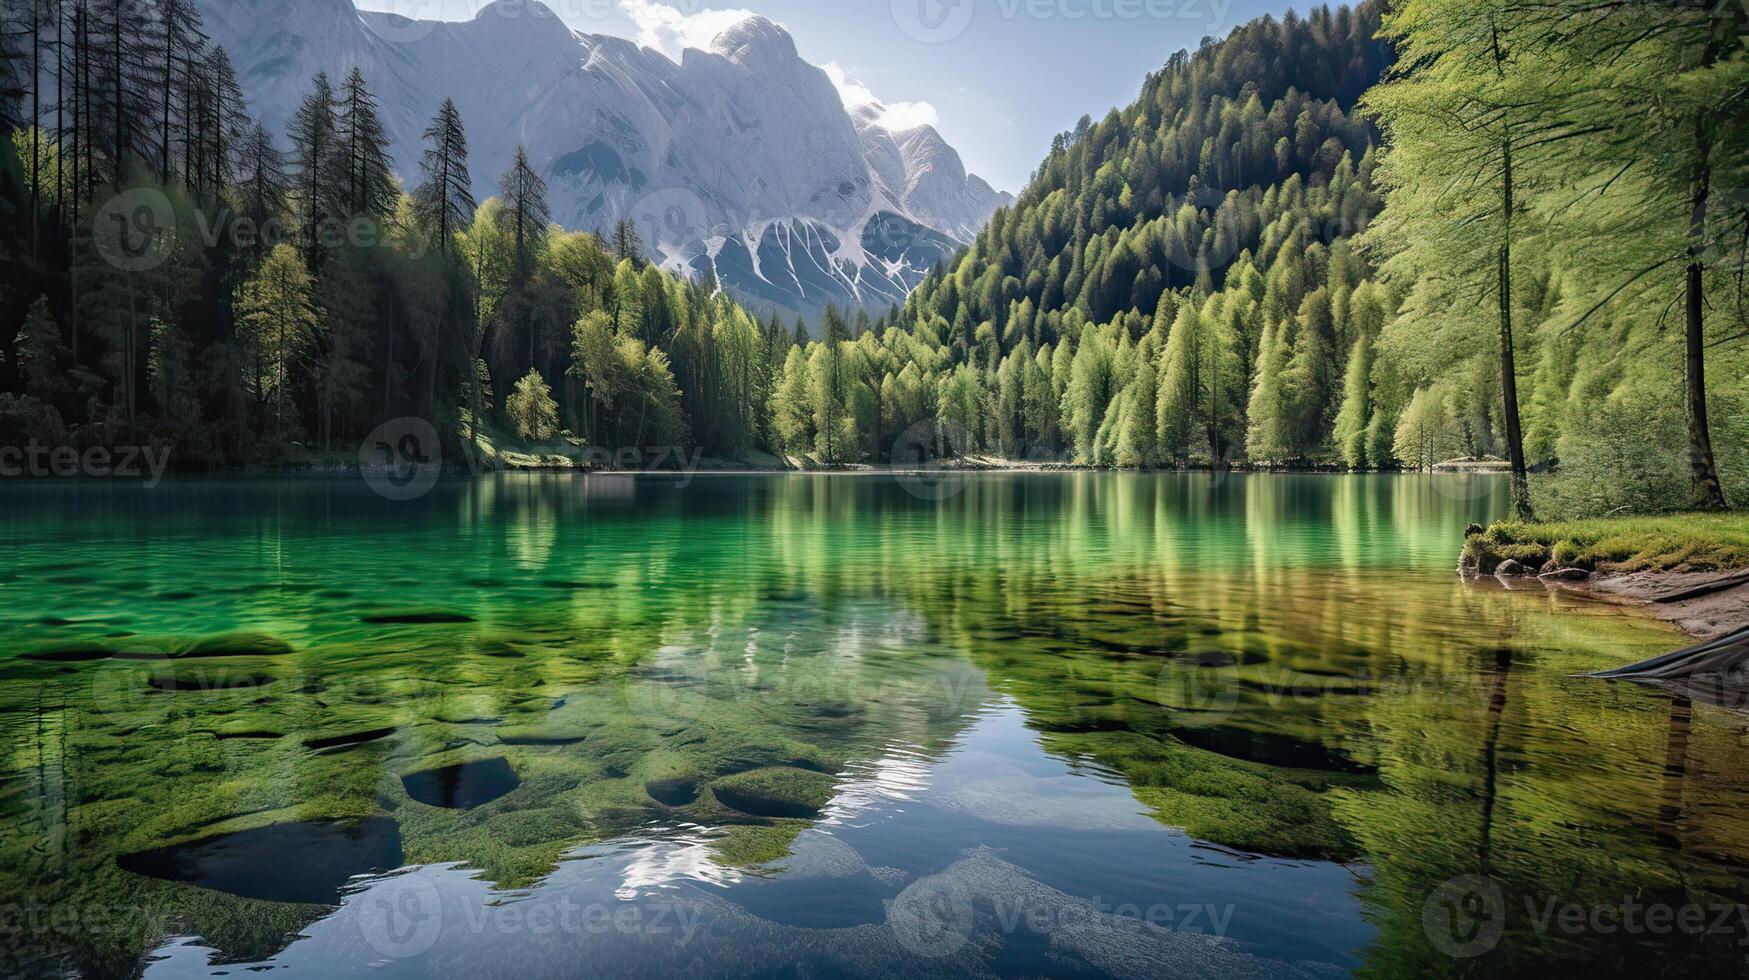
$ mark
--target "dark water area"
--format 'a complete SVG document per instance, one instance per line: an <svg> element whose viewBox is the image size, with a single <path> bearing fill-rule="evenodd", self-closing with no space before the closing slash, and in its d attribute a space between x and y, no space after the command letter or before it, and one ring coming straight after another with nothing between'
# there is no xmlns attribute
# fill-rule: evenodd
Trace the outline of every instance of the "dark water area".
<svg viewBox="0 0 1749 980"><path fill-rule="evenodd" d="M313 976L1361 976L1742 975L1749 950L1749 721L1654 689L1576 677L1685 645L1672 630L1611 605L1465 584L1453 574L1465 524L1505 513L1505 486L1493 478L1065 474L963 476L927 483L870 475L666 480L524 475L445 483L416 501L387 502L360 482L299 480L0 487L0 890L8 903L0 974L182 977L287 969Z"/></svg>

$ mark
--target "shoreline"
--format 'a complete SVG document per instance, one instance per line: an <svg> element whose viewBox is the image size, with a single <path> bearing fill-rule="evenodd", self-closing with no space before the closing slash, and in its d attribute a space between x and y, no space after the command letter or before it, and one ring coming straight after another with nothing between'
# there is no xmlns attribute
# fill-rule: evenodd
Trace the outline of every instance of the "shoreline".
<svg viewBox="0 0 1749 980"><path fill-rule="evenodd" d="M1730 573L1659 571L1602 575L1587 581L1544 580L1543 585L1551 592L1577 596L1584 599L1630 608L1655 620L1669 624L1695 640L1706 642L1749 629L1749 568Z"/></svg>
<svg viewBox="0 0 1749 980"><path fill-rule="evenodd" d="M860 463L832 467L800 465L766 465L745 461L710 459L682 468L596 468L571 462L474 466L450 462L439 464L439 476L445 480L520 474L559 474L619 477L673 477L821 475L828 476L929 476L1076 473L1163 475L1321 476L1326 477L1373 476L1406 477L1462 476L1497 476L1493 470L1456 468L1429 470L1351 470L1318 466L1196 465L1164 467L1110 467L1053 461L1035 462L987 459L949 461L941 465L904 465L889 463ZM210 469L168 470L154 481L230 479L354 479L395 470L383 467L361 467L354 463L333 462L283 465L255 465ZM0 485L51 482L70 477L23 475L0 478ZM105 482L134 482L134 478L118 474L113 476L74 476L69 478Z"/></svg>
<svg viewBox="0 0 1749 980"><path fill-rule="evenodd" d="M1565 525L1524 525L1506 521L1487 528L1469 526L1457 573L1470 582L1493 580L1511 591L1532 589L1630 608L1645 616L1670 625L1698 641L1710 641L1749 629L1749 564L1728 539L1734 536L1699 523L1694 514L1622 519L1586 528L1585 522Z"/></svg>

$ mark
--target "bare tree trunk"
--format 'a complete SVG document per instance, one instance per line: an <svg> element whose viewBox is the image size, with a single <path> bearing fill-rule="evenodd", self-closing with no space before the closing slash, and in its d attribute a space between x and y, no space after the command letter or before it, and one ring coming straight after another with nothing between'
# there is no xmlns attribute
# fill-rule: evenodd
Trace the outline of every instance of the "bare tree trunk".
<svg viewBox="0 0 1749 980"><path fill-rule="evenodd" d="M1529 494L1528 475L1517 386L1512 304L1512 223L1514 206L1513 138L1509 121L1502 126L1501 149L1503 161L1502 190L1502 237L1499 251L1498 281L1500 365L1504 413L1515 513L1520 520L1531 520L1533 516ZM1503 74L1504 57L1496 28L1493 37L1493 50L1498 74Z"/></svg>
<svg viewBox="0 0 1749 980"><path fill-rule="evenodd" d="M55 129L57 144L65 137L66 102L67 96L65 12L57 3L55 10L56 36L56 76L57 86L55 111L56 121ZM65 215L66 175L66 161L57 154L55 204L56 225L61 225Z"/></svg>
<svg viewBox="0 0 1749 980"><path fill-rule="evenodd" d="M37 256L39 247L41 164L41 91L42 79L41 56L41 0L31 0L32 68L31 90L32 94L31 133L30 142L31 152L30 235L32 256Z"/></svg>
<svg viewBox="0 0 1749 980"><path fill-rule="evenodd" d="M162 94L162 108L160 152L160 182L167 187L170 181L171 114L173 97L173 76L174 56L177 40L176 9L165 8L165 52Z"/></svg>
<svg viewBox="0 0 1749 980"><path fill-rule="evenodd" d="M125 124L123 58L123 0L115 0L113 7L112 40L114 48L113 53L115 129L115 158L113 162L115 184L120 185L124 177L127 133Z"/></svg>
<svg viewBox="0 0 1749 980"><path fill-rule="evenodd" d="M1705 376L1705 347L1704 286L1707 213L1710 199L1712 136L1704 110L1695 123L1695 158L1691 181L1692 191L1686 293L1685 368L1685 397L1694 503L1700 509L1721 510L1728 506L1717 470L1711 439ZM1716 61L1716 47L1709 44L1707 62Z"/></svg>

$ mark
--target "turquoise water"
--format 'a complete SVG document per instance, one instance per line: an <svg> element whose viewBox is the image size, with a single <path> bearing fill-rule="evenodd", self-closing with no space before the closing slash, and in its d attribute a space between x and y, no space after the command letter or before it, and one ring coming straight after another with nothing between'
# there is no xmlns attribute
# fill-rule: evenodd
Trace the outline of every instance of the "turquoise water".
<svg viewBox="0 0 1749 980"><path fill-rule="evenodd" d="M0 883L15 897L6 973L181 976L281 967L314 975L1074 975L1078 976L1509 975L1578 970L1737 974L1749 929L1736 919L1749 843L1749 759L1741 716L1658 692L1573 677L1683 645L1680 636L1615 607L1464 584L1452 574L1465 523L1502 514L1504 486L1487 478L1044 474L971 476L921 485L873 475L662 480L532 475L444 483L420 500L391 503L354 481L180 482L157 488L69 484L0 486L0 726L9 756L0 784ZM1645 906L1714 912L1703 929L1653 929Z"/></svg>

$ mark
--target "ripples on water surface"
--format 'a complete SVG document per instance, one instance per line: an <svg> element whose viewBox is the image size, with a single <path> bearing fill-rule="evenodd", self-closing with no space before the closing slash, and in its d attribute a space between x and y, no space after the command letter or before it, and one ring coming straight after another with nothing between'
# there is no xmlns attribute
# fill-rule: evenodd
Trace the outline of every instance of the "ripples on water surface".
<svg viewBox="0 0 1749 980"><path fill-rule="evenodd" d="M1681 645L1674 633L1609 607L1462 585L1452 573L1465 524L1503 510L1502 487L1483 479L1058 475L968 477L927 501L880 477L717 478L692 483L544 476L452 483L413 503L390 503L349 482L188 483L163 487L0 487L0 736L0 891L8 898L5 973L178 976L285 967L313 976L1029 975L1149 976L1741 974L1749 924L1721 915L1743 902L1749 842L1749 761L1743 717L1645 689L1573 678ZM1706 929L1650 928L1645 906L1704 911ZM1565 910L1635 928L1562 927Z"/></svg>

